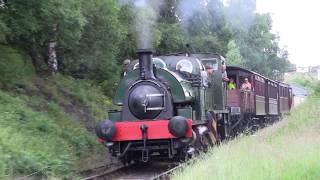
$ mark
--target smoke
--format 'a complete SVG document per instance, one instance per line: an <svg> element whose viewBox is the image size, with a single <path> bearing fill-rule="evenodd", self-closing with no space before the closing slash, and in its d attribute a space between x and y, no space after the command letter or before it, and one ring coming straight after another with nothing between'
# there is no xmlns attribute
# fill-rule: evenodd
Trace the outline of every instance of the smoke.
<svg viewBox="0 0 320 180"><path fill-rule="evenodd" d="M181 0L178 5L177 11L176 13L180 22L181 27L187 36L190 36L189 28L192 20L193 20L196 14L200 12L207 11L207 1L203 0Z"/></svg>
<svg viewBox="0 0 320 180"><path fill-rule="evenodd" d="M162 0L151 1L149 0L120 0L117 2L121 5L129 5L127 4L133 5L135 12L135 18L134 20L135 28L138 39L137 45L139 49L142 49L153 48L154 39L155 27L158 17L159 11L164 1Z"/></svg>
<svg viewBox="0 0 320 180"><path fill-rule="evenodd" d="M227 20L232 27L232 28L239 29L247 29L251 27L254 21L255 14L256 10L256 0L224 0L224 4L225 8L224 12Z"/></svg>

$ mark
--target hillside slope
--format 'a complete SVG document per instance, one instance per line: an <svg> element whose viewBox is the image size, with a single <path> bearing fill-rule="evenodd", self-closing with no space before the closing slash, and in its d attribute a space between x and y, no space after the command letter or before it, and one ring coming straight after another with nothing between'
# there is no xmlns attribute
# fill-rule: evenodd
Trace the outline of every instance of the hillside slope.
<svg viewBox="0 0 320 180"><path fill-rule="evenodd" d="M104 96L100 88L90 81L75 79L58 74L52 77L38 77L35 73L31 61L25 54L21 54L18 50L5 46L0 46L0 50L1 54L0 59L0 179L23 176L38 171L44 171L39 174L43 176L64 177L73 177L75 171L94 165L97 161L104 162L105 150L101 145L97 143L93 129L97 121L106 118L106 110L112 107L110 99Z"/></svg>

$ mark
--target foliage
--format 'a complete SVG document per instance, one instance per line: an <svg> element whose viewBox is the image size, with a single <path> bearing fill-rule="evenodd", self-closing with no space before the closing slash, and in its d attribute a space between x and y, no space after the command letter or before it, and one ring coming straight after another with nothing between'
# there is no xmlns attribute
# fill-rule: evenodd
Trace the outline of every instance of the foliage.
<svg viewBox="0 0 320 180"><path fill-rule="evenodd" d="M107 118L106 117L106 109L110 109L115 108L112 104L110 99L107 97L103 95L102 87L96 85L93 81L87 80L75 79L69 76L63 76L59 74L55 76L54 77L55 86L64 87L65 91L72 95L73 98L78 100L81 105L89 108L91 113L92 113L93 119L91 120L93 124L99 120Z"/></svg>
<svg viewBox="0 0 320 180"><path fill-rule="evenodd" d="M231 40L228 44L228 51L226 55L226 57L228 60L228 65L236 66L240 66L240 67L244 65L244 61L242 56L241 56L239 48L236 44L234 40Z"/></svg>
<svg viewBox="0 0 320 180"><path fill-rule="evenodd" d="M247 29L235 29L236 42L240 50L242 56L245 61L245 67L260 73L268 77L279 80L282 80L284 72L288 71L289 67L288 57L284 50L280 49L278 45L279 38L271 33L272 23L271 18L269 14L253 14L254 18L253 17L252 25Z"/></svg>
<svg viewBox="0 0 320 180"><path fill-rule="evenodd" d="M31 173L35 171L40 170L45 167L51 167L46 171L49 176L54 175L63 175L68 176L72 170L72 165L77 158L77 156L90 150L95 142L93 136L88 135L84 129L79 126L79 124L74 124L72 118L62 113L60 108L48 109L48 113L35 111L26 104L22 99L28 99L28 97L14 97L2 91L0 93L0 99L1 103L0 108L1 114L0 131L1 155L3 159L1 162L1 166L0 177L8 176L11 177L14 175ZM58 106L51 103L48 106L56 107Z"/></svg>
<svg viewBox="0 0 320 180"><path fill-rule="evenodd" d="M20 52L16 49L11 48L6 46L0 45L0 50L1 54L0 59L0 88L6 88L7 86L14 85L12 84L18 85L25 81L27 78L31 78L35 76L34 69L29 58L25 58L25 54Z"/></svg>
<svg viewBox="0 0 320 180"><path fill-rule="evenodd" d="M119 9L114 1L109 0L97 1L91 0L89 1L82 1L81 5L82 7L82 13L87 22L83 28L82 35L79 40L79 44L77 46L67 47L68 51L63 54L62 60L63 72L77 78L86 79L91 79L101 83L105 80L107 80L110 87L118 77L118 67L116 57L119 52L118 44L122 41L123 31L119 23L118 16ZM110 91L106 92L110 95Z"/></svg>
<svg viewBox="0 0 320 180"><path fill-rule="evenodd" d="M3 20L3 19L2 15L3 16L0 12L0 43L6 42L6 36L9 32L9 30L7 26Z"/></svg>
<svg viewBox="0 0 320 180"><path fill-rule="evenodd" d="M121 49L119 53L119 57L118 62L121 63L125 59L130 59L136 56L137 42L137 38L135 29L135 25L134 8L132 4L126 4L128 5L121 6L120 9L119 16L119 20L121 24L124 28L124 38L122 42L121 41L119 47L121 47Z"/></svg>
<svg viewBox="0 0 320 180"><path fill-rule="evenodd" d="M151 1L149 9L135 6L134 0L120 5L115 1L111 0L93 1L77 0L66 1L58 0L40 1L32 0L28 1L16 0L11 0L7 7L0 11L0 42L6 42L11 45L18 47L31 57L32 62L38 72L47 71L48 43L52 41L57 42L57 54L60 72L80 79L90 79L101 85L108 96L112 95L111 88L119 78L119 65L123 60L136 58L135 52L139 44L150 41L149 48L154 48L159 54L180 51L184 51L184 44L189 43L193 52L216 52L228 57L231 65L240 65L272 78L281 79L284 72L288 71L288 52L284 49L280 49L278 45L279 37L271 32L272 20L269 14L257 14L255 10L256 6L255 1L233 0L229 1L226 7L221 1L213 0L206 1L207 7L200 1L173 0L161 2ZM141 30L147 30L151 33L145 33Z"/></svg>
<svg viewBox="0 0 320 180"><path fill-rule="evenodd" d="M11 92L0 91L0 148L0 178L7 176L11 177L20 175L25 175L42 169L48 167L44 172L43 176L74 177L73 171L80 165L87 164L82 160L87 157L94 158L96 155L91 152L101 153L98 149L103 146L97 143L94 133L89 132L84 127L92 129L97 121L106 117L106 109L111 107L111 103L109 99L102 95L101 89L92 85L91 83L57 75L52 80L48 79L45 82L39 79L35 82L30 81L25 83L23 91L16 89L11 89Z"/></svg>
<svg viewBox="0 0 320 180"><path fill-rule="evenodd" d="M29 54L36 69L39 71L43 69L41 65L46 63L49 42L56 41L60 47L69 47L77 44L79 41L85 20L82 14L81 14L79 1L75 0L68 1L56 0L41 1L33 0L28 1L18 0L11 0L7 7L0 12L0 16L2 17L10 33L7 34L6 38L8 43L19 47Z"/></svg>
<svg viewBox="0 0 320 180"><path fill-rule="evenodd" d="M300 86L305 88L311 93L308 93L314 96L319 97L320 97L320 81L313 77L306 74L293 74L295 75L291 75L287 80L288 83Z"/></svg>
<svg viewBox="0 0 320 180"><path fill-rule="evenodd" d="M186 41L182 31L180 28L179 24L175 23L171 24L162 23L158 25L158 26L161 32L161 35L162 37L158 46L157 47L157 53L162 54L167 54L177 52L181 52L185 50L185 43Z"/></svg>
<svg viewBox="0 0 320 180"><path fill-rule="evenodd" d="M105 151L101 145L97 143L94 133L87 130L92 130L98 120L106 118L106 110L112 108L110 99L103 95L102 88L98 86L93 81L87 80L76 79L58 74L50 78L40 78L35 76L34 68L26 55L22 54L17 50L6 46L0 46L0 50L4 53L0 62L1 77L0 81L2 86L0 92L0 179L10 179L14 177L23 176L38 171L42 171L39 175L43 177L64 177L67 179L74 177L74 171L80 167L87 166L92 158L99 156Z"/></svg>

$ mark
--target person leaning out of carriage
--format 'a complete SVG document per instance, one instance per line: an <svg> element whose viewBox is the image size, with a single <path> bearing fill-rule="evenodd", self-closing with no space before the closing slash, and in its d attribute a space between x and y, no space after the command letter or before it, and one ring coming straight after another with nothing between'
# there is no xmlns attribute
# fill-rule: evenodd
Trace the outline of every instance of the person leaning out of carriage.
<svg viewBox="0 0 320 180"><path fill-rule="evenodd" d="M252 90L252 86L248 79L249 78L245 78L243 84L241 86L241 90L251 91Z"/></svg>
<svg viewBox="0 0 320 180"><path fill-rule="evenodd" d="M235 90L236 88L236 83L235 83L233 78L231 78L230 77L229 82L227 86L228 90Z"/></svg>

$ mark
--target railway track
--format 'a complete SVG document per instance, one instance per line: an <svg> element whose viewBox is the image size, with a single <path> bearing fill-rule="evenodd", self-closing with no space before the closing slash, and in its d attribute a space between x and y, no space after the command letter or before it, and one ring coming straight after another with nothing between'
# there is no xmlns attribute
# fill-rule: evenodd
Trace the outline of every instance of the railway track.
<svg viewBox="0 0 320 180"><path fill-rule="evenodd" d="M148 180L169 179L170 174L175 170L181 167L181 165L176 163L168 162L155 162L151 163L137 163L131 164L127 166L121 166L111 169L103 170L103 168L99 170L92 170L97 172L96 174L84 177L82 180Z"/></svg>

